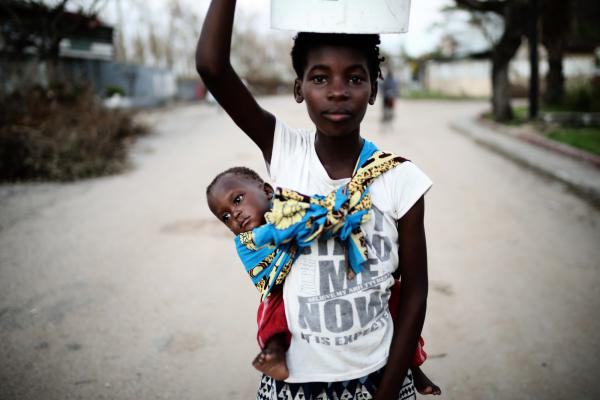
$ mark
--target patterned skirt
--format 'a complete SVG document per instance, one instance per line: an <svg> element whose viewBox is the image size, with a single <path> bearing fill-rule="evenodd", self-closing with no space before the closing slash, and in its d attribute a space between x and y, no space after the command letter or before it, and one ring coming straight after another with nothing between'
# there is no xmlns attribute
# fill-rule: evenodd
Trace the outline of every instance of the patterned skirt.
<svg viewBox="0 0 600 400"><path fill-rule="evenodd" d="M328 383L321 382L303 383L288 383L280 381L276 381L270 377L265 375L262 376L259 389L257 395L257 400L278 400L282 399L289 400L368 400L373 398L383 374L384 369L380 369L364 377L347 381ZM409 370L396 400L416 400L416 396L411 371Z"/></svg>

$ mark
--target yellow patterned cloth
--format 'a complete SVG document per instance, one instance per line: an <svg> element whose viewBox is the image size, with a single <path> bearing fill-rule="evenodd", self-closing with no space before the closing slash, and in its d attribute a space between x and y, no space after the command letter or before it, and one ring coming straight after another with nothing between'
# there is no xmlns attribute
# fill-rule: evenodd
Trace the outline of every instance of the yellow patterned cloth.
<svg viewBox="0 0 600 400"><path fill-rule="evenodd" d="M320 195L308 196L292 190L280 188L276 188L271 210L265 214L266 224L236 236L236 247L247 271L261 295L261 301L267 297L274 285L281 284L289 271L298 251L311 245L312 241L320 237L326 239L334 237L344 244L350 278L361 272L368 257L365 237L360 226L369 219L369 211L372 205L368 186L374 179L403 162L403 158L378 150L371 142L365 141L354 173L349 183L324 196Z"/></svg>

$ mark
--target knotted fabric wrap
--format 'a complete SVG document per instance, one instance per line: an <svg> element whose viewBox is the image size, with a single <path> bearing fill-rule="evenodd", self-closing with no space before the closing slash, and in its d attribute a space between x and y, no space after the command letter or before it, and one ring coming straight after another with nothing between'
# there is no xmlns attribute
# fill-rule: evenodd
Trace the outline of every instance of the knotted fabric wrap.
<svg viewBox="0 0 600 400"><path fill-rule="evenodd" d="M250 231L242 233L236 237L236 248L248 274L259 291L262 301L269 295L273 286L283 283L299 251L308 246L317 238L329 239L334 237L340 240L345 246L350 278L361 272L368 257L365 237L360 226L368 220L372 204L368 186L378 176L400 164L405 160L390 153L379 151L374 144L365 140L350 182L325 196L320 195L308 196L289 189L276 188L271 210L264 215L267 223Z"/></svg>

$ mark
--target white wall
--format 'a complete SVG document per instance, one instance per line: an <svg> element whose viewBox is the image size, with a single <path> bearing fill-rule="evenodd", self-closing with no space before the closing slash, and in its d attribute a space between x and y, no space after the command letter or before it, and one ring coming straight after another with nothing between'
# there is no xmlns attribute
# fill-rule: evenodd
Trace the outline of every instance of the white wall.
<svg viewBox="0 0 600 400"><path fill-rule="evenodd" d="M491 93L491 60L460 60L458 61L448 62L428 61L426 69L425 87L430 90L437 91L450 95L478 97L489 97ZM563 70L568 83L587 77L593 76L595 70L593 57L585 55L578 56L567 56L563 61ZM512 60L510 67L510 78L512 83L524 87L528 86L530 68L528 60L524 59ZM540 63L540 69L541 85L548 68L547 63L543 59Z"/></svg>

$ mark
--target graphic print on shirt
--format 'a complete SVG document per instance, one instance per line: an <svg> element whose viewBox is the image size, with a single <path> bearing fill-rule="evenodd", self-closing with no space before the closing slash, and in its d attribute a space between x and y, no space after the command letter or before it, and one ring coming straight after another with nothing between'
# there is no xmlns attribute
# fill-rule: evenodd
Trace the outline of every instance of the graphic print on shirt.
<svg viewBox="0 0 600 400"><path fill-rule="evenodd" d="M311 254L300 268L302 296L298 296L298 318L297 325L300 329L300 338L309 343L314 343L326 346L343 346L348 345L386 326L391 321L388 309L388 301L390 294L387 284L390 279L390 272L384 272L383 264L390 259L392 248L392 241L385 233L383 227L383 213L373 206L371 216L374 220L374 230L366 233L369 258L362 272L350 281L346 277L346 263L342 244L338 240L320 241L311 249L318 254Z"/></svg>

